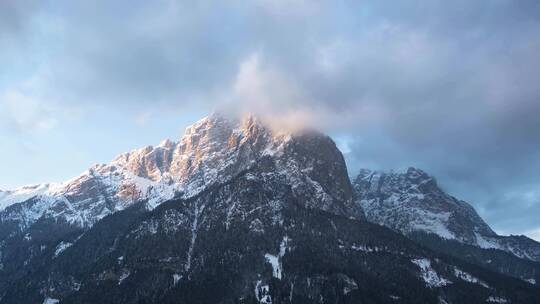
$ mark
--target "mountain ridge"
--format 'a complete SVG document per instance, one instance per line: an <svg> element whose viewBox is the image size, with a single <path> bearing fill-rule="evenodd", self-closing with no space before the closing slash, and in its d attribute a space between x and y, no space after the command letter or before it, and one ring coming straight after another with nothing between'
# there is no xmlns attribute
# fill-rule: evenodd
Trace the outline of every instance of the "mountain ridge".
<svg viewBox="0 0 540 304"><path fill-rule="evenodd" d="M266 159L227 182L210 187L190 199L173 199L148 212L141 203L108 216L87 231L52 239L28 264L39 270L20 277L1 294L1 303L32 303L42 299L67 303L216 303L301 303L326 302L348 303L362 301L377 303L478 303L493 298L516 303L530 303L540 299L533 285L481 269L443 256L439 256L385 227L318 209L306 207L300 196L295 196L287 181L265 173L273 171L271 158Z"/></svg>
<svg viewBox="0 0 540 304"><path fill-rule="evenodd" d="M278 158L283 157L283 173L289 165L296 168L290 172L289 178L300 180L305 175L315 176L316 172L300 172L315 164L303 164L299 167L300 160L295 163L288 162L285 154L302 147L295 142L302 141L308 145L310 136L320 137L320 141L325 141L331 157L343 157L331 150L337 149L331 139L319 133L279 133L271 130L251 115L238 119L231 119L218 114L213 114L186 128L185 134L179 142L164 140L156 147L148 146L120 154L111 163L95 165L77 177L60 184L44 184L20 188L0 199L0 210L40 195L44 202L52 204L43 208L49 210L60 204L66 205L64 209L73 211L53 216L62 216L69 222L80 225L91 225L108 214L123 209L141 199L148 199L148 208L153 208L161 202L179 195L189 197L197 193L209 185L231 177L250 166L258 159L267 155ZM335 199L347 201L352 205L352 189L346 175L346 167L342 158L335 170L341 170L338 187L332 187L327 183L326 189L311 189L317 191L329 201ZM94 209L88 214L81 214L77 209L79 203L84 210ZM360 216L360 212L354 212L351 216ZM106 201L115 202L107 207ZM339 193L338 189L345 189L345 193ZM313 183L313 188L319 187ZM22 191L24 195L17 195Z"/></svg>
<svg viewBox="0 0 540 304"><path fill-rule="evenodd" d="M472 245L486 249L499 249L510 253L522 258L526 258L535 261L540 261L540 243L525 236L502 236L495 233L483 219L479 216L471 205L448 194L440 188L434 178L418 168L410 167L405 170L391 171L387 172L362 169L353 182L356 191L357 199L362 206L368 220L401 232L406 235L416 232L423 232L432 233L444 239L456 240L462 243Z"/></svg>

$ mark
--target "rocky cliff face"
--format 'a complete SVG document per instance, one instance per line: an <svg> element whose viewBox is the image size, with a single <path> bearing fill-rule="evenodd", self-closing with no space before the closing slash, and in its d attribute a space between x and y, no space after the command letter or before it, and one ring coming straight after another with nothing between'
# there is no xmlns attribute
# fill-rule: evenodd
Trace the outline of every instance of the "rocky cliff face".
<svg viewBox="0 0 540 304"><path fill-rule="evenodd" d="M540 244L528 238L515 236L507 237L497 235L480 217L471 205L447 194L438 185L435 179L419 169L413 168L399 171L385 172L362 170L353 182L358 201L364 210L368 220L385 226L408 235L417 232L424 232L434 234L444 239L452 240L486 249L498 249L506 251L520 257L540 262Z"/></svg>
<svg viewBox="0 0 540 304"><path fill-rule="evenodd" d="M188 127L182 139L177 143L167 140L155 147L149 146L120 155L109 164L96 165L76 178L61 184L48 184L25 187L0 195L0 219L18 224L21 231L42 217L58 219L77 226L89 227L105 216L126 208L139 201L146 201L147 209L153 209L162 202L176 197L189 198L212 185L225 182L251 167L263 158L271 158L276 164L275 174L279 175L290 182L295 193L306 198L306 204L312 207L352 216L358 218L362 216L361 209L352 201L352 190L343 157L329 137L313 132L291 134L271 130L251 115L240 119L229 119L223 116L214 114ZM40 200L36 205L33 200Z"/></svg>

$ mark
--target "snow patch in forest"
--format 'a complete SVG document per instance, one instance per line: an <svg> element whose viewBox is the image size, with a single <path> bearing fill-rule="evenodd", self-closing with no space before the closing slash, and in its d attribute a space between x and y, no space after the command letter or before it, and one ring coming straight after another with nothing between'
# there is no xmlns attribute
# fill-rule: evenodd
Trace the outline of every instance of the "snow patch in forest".
<svg viewBox="0 0 540 304"><path fill-rule="evenodd" d="M258 280L255 287L255 295L258 302L262 304L270 304L272 303L272 299L269 293L269 285L263 285L261 280Z"/></svg>
<svg viewBox="0 0 540 304"><path fill-rule="evenodd" d="M468 273L461 270L456 267L454 267L454 274L456 277L461 279L467 282L478 284L486 288L490 288L489 287L486 283L479 279L475 277Z"/></svg>
<svg viewBox="0 0 540 304"><path fill-rule="evenodd" d="M431 260L424 258L420 259L414 259L410 261L420 267L421 273L421 277L425 282L427 286L431 288L434 287L440 287L445 286L451 283L451 282L438 275L431 265Z"/></svg>

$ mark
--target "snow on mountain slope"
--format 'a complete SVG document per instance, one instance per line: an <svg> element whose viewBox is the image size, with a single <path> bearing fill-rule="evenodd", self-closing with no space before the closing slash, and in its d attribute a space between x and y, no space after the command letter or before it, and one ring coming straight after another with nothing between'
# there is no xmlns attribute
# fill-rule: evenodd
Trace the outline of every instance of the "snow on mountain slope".
<svg viewBox="0 0 540 304"><path fill-rule="evenodd" d="M179 142L166 140L155 147L149 146L119 155L109 164L96 165L75 178L60 184L45 184L25 187L0 193L0 220L15 220L22 230L42 217L59 219L82 227L91 226L103 217L127 207L138 201L145 200L148 209L153 209L162 202L175 197L191 197L212 185L225 182L250 167L265 156L275 160L277 174L288 180L297 194L305 196L310 207L361 217L363 212L352 200L352 189L342 156L329 137L312 132L294 134L272 130L251 115L238 119L231 119L214 113L186 129L185 134ZM327 176L319 174L322 165L331 175Z"/></svg>
<svg viewBox="0 0 540 304"><path fill-rule="evenodd" d="M49 184L39 184L35 185L31 185L22 187L17 189L13 191L0 191L0 211L11 205L19 202L24 201L35 196L43 194L47 192L50 186Z"/></svg>
<svg viewBox="0 0 540 304"><path fill-rule="evenodd" d="M487 249L500 249L511 253L519 257L537 261L540 261L540 244L528 238L514 236L506 237L497 235L481 218L471 205L445 193L438 185L435 179L419 169L409 168L404 170L385 172L374 171L362 169L353 183L358 201L362 207L369 221L384 225L407 235L417 231L435 234L442 238L456 240L463 243Z"/></svg>

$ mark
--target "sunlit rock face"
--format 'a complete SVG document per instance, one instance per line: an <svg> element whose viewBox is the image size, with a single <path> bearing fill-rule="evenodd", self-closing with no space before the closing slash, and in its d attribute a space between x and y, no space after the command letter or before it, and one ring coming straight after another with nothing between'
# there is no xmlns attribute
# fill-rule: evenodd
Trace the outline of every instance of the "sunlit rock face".
<svg viewBox="0 0 540 304"><path fill-rule="evenodd" d="M96 165L77 177L64 183L38 185L0 193L0 217L17 222L16 218L25 218L19 224L21 230L26 228L41 217L60 218L68 223L80 226L90 226L105 216L125 208L139 201L145 201L147 208L152 209L162 202L176 197L189 198L214 185L224 183L264 159L270 159L273 167L267 174L274 174L286 179L295 195L302 196L308 206L358 218L362 218L362 211L352 198L352 189L343 157L329 137L313 131L304 131L287 132L269 127L250 114L237 119L218 114L212 114L187 128L179 142L165 140L155 147L149 146L119 155L111 163ZM15 207L18 203L23 205L31 199L37 207ZM32 213L23 213L30 208Z"/></svg>

